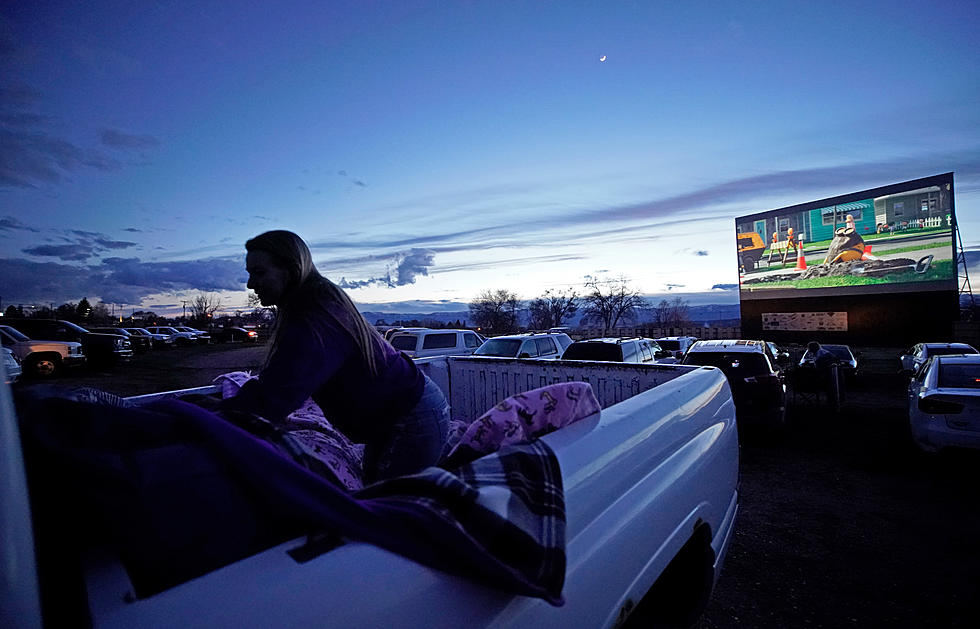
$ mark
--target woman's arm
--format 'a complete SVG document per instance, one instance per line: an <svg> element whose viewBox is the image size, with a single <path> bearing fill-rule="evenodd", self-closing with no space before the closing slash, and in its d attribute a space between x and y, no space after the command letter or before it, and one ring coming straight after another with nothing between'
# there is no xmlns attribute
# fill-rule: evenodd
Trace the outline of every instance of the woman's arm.
<svg viewBox="0 0 980 629"><path fill-rule="evenodd" d="M282 422L289 413L297 409L338 371L355 349L352 339L329 325L318 325L315 333L313 326L305 322L287 324L281 329L276 349L258 379L247 382L235 397L223 401L221 408L244 411L257 414L273 422Z"/></svg>

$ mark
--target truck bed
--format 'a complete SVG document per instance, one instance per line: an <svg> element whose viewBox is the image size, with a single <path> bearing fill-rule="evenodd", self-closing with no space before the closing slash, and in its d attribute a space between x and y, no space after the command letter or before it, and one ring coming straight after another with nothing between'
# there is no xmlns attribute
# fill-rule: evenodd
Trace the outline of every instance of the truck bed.
<svg viewBox="0 0 980 629"><path fill-rule="evenodd" d="M543 600L510 594L420 565L372 545L351 541L301 564L286 552L307 543L305 537L292 540L145 599L135 600L125 571L115 558L92 553L84 578L95 627L195 627L422 626L426 627L507 626L597 627L616 625L638 603L682 548L702 534L708 542L713 579L717 578L737 513L738 451L734 408L726 379L718 369L677 365L635 365L477 358L430 358L417 362L449 395L454 419L473 419L507 396L554 382L577 380L590 382L604 410L542 438L554 450L562 469L567 517L565 606L555 608Z"/></svg>

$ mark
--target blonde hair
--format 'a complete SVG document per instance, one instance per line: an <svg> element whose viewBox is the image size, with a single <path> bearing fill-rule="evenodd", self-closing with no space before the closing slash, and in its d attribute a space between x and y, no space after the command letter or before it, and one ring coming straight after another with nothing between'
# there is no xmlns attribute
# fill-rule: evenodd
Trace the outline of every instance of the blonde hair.
<svg viewBox="0 0 980 629"><path fill-rule="evenodd" d="M278 312L268 357L276 350L280 327L286 321L295 319L300 320L326 315L334 319L351 337L360 352L369 372L377 375L378 361L384 341L378 332L361 315L348 295L315 268L309 247L297 234L284 230L271 230L246 241L245 245L246 251L262 251L272 256L278 265L289 273L290 281L279 304Z"/></svg>

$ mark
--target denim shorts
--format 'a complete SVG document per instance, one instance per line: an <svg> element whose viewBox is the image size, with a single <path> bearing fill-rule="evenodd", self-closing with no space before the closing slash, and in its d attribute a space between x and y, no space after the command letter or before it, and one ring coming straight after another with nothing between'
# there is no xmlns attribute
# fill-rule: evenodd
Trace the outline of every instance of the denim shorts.
<svg viewBox="0 0 980 629"><path fill-rule="evenodd" d="M438 463L447 439L450 414L449 404L440 388L427 376L423 374L425 381L423 392L419 401L412 409L393 424L389 438L384 442L366 444L363 462L363 474L365 484L384 479L415 473Z"/></svg>

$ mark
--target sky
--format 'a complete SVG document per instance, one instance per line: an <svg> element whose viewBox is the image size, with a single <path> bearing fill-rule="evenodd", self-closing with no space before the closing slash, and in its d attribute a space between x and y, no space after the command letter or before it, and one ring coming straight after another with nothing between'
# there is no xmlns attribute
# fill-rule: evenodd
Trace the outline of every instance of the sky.
<svg viewBox="0 0 980 629"><path fill-rule="evenodd" d="M681 295L692 304L738 303L734 217L951 171L962 241L979 283L980 209L980 2L536 2L146 1L57 2L14 0L0 4L0 306L102 301L120 312L180 313L182 304L202 294L217 295L227 310L246 308L244 241L268 229L292 229L309 243L319 270L344 288L364 310L399 312L457 310L485 290L507 289L528 300L551 290L582 290L587 277L617 278L652 297Z"/></svg>

